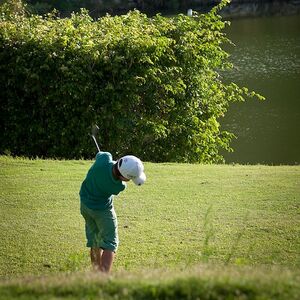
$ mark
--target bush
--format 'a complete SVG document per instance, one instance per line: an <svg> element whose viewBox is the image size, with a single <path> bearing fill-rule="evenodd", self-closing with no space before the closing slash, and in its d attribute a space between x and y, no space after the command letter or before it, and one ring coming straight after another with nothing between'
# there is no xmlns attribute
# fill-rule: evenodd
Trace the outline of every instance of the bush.
<svg viewBox="0 0 300 300"><path fill-rule="evenodd" d="M219 119L225 114L231 101L243 101L248 96L260 96L232 83L226 84L219 75L219 71L231 67L227 60L229 55L222 49L222 44L230 42L222 31L226 24L216 12L228 1L224 1L207 14L196 14L192 17L181 15L169 19L160 15L150 18L136 10L121 16L106 16L94 21L85 10L63 19L58 18L54 12L43 17L17 12L7 13L7 6L2 6L0 29L0 96L2 100L1 111L1 137L0 152L9 152L14 155L68 158L91 157L95 148L88 134L93 123L97 123L100 128L100 147L118 156L131 153L149 161L216 162L223 160L219 153L222 148L230 150L229 144L233 135L220 129Z"/></svg>

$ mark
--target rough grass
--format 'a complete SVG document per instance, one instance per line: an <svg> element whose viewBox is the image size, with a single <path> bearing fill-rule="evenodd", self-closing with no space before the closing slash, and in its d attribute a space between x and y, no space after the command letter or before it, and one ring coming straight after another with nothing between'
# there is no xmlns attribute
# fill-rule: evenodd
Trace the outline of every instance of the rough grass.
<svg viewBox="0 0 300 300"><path fill-rule="evenodd" d="M287 270L279 267L265 268L234 267L230 266L223 268L207 264L191 268L187 271L180 271L176 273L159 270L132 272L128 273L118 272L111 277L89 272L80 272L48 277L19 279L0 283L0 299L71 299L178 299L281 299L298 300L300 295L299 280L299 272Z"/></svg>
<svg viewBox="0 0 300 300"><path fill-rule="evenodd" d="M114 266L116 277L101 279L89 273L89 260L85 242L83 221L79 213L78 190L92 161L75 161L33 160L1 156L0 164L0 275L2 279L0 295L29 299L30 292L35 297L50 299L65 297L72 299L116 298L125 299L170 299L174 298L191 299L286 299L298 298L300 255L300 166L261 166L217 165L161 164L146 163L147 183L142 187L135 187L132 183L123 194L115 199L115 205L118 216L121 243ZM52 276L57 275L64 277L66 272L72 275L56 283ZM156 269L161 270L149 279L143 275ZM87 278L93 287L88 289L80 278ZM28 279L46 275L45 279ZM26 277L17 283L15 279ZM135 274L141 272L142 276L125 274Z"/></svg>

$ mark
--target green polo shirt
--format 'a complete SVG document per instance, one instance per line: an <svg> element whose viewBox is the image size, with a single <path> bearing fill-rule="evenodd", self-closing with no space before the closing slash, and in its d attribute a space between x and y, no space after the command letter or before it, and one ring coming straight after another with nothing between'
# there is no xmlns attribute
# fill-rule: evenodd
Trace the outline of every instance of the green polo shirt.
<svg viewBox="0 0 300 300"><path fill-rule="evenodd" d="M108 152L99 152L96 156L96 160L89 170L86 177L81 186L80 193L80 198L83 204L87 206L88 208L98 210L103 210L107 208L111 207L113 200L113 196L118 194L126 188L126 183L119 180L117 180L113 177L112 168L115 163L112 159L112 155Z"/></svg>

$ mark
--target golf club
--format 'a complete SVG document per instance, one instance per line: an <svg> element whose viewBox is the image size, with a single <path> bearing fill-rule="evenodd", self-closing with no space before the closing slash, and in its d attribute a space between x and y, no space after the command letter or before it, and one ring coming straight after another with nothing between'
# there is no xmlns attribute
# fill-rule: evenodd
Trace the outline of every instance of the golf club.
<svg viewBox="0 0 300 300"><path fill-rule="evenodd" d="M98 150L99 153L100 151L100 149L97 141L96 136L99 130L99 128L96 124L92 126L92 133L91 135L95 143Z"/></svg>

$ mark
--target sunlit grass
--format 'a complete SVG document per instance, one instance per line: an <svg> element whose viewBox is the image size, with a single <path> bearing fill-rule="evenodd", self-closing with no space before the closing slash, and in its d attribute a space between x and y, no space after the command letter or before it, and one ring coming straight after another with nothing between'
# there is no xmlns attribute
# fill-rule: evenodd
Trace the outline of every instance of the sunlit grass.
<svg viewBox="0 0 300 300"><path fill-rule="evenodd" d="M187 272L195 266L217 265L222 269L237 267L255 268L276 266L293 273L299 271L300 235L300 166L264 166L161 164L146 163L147 183L141 187L137 187L130 183L127 190L114 200L119 223L120 246L113 269L114 273L127 272L145 272L156 269L167 270L171 273ZM0 278L7 279L35 275L44 275L78 271L87 273L90 265L87 248L85 247L84 224L79 212L79 188L92 161L73 161L33 160L1 156L0 161L0 223L1 227L0 244ZM220 272L216 271L214 277Z"/></svg>

